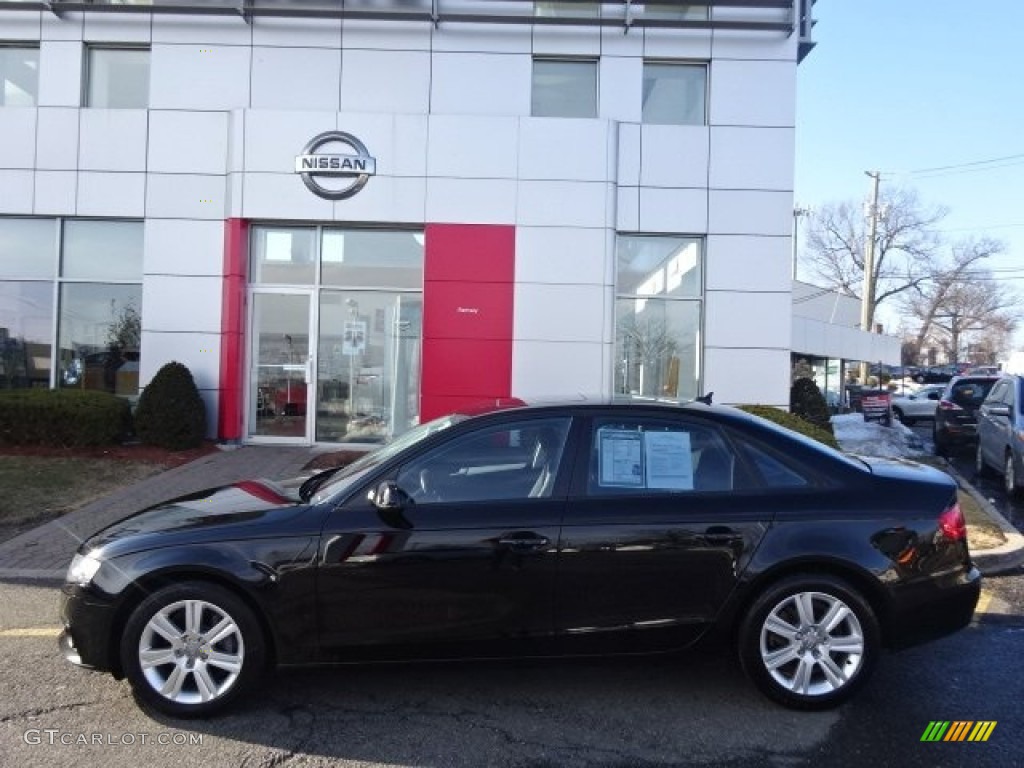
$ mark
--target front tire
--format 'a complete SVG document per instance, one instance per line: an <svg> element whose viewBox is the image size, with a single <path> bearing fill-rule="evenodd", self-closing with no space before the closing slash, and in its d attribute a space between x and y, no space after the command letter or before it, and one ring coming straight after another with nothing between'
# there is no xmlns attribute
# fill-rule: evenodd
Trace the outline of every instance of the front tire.
<svg viewBox="0 0 1024 768"><path fill-rule="evenodd" d="M200 717L214 713L227 705L258 679L264 668L266 655L263 633L252 611L236 594L220 586L201 582L187 582L160 589L141 602L132 613L123 631L120 651L124 671L139 701L161 712L178 717Z"/></svg>
<svg viewBox="0 0 1024 768"><path fill-rule="evenodd" d="M1023 478L1018 477L1012 451L1008 450L1006 452L1004 467L1004 484L1007 495L1013 498L1019 498L1024 495L1024 486L1021 485Z"/></svg>
<svg viewBox="0 0 1024 768"><path fill-rule="evenodd" d="M913 418L907 417L901 409L897 408L893 408L893 414L897 420L906 426L911 426L917 421Z"/></svg>
<svg viewBox="0 0 1024 768"><path fill-rule="evenodd" d="M825 575L801 575L787 578L772 585L754 601L740 625L739 638L740 661L748 677L766 696L787 707L804 710L820 710L836 706L847 700L866 682L874 667L881 648L879 622L866 600L843 580Z"/></svg>
<svg viewBox="0 0 1024 768"><path fill-rule="evenodd" d="M975 459L975 472L976 476L981 478L988 477L993 473L985 462L983 457L980 439L976 448Z"/></svg>

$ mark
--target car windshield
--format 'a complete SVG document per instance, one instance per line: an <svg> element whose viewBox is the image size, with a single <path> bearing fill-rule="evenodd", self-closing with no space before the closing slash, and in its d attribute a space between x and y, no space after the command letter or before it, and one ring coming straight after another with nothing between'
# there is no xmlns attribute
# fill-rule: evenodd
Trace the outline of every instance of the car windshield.
<svg viewBox="0 0 1024 768"><path fill-rule="evenodd" d="M311 499L312 503L319 503L343 491L358 481L369 471L409 447L414 445L430 436L465 420L469 417L462 414L450 414L417 426L401 435L382 447L367 454L343 468L321 487L315 496Z"/></svg>

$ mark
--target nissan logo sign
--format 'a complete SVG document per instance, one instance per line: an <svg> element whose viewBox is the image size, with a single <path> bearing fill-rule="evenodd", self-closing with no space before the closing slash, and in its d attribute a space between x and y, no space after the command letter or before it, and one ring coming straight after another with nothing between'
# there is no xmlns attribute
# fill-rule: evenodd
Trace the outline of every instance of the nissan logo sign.
<svg viewBox="0 0 1024 768"><path fill-rule="evenodd" d="M329 131L317 135L303 148L302 153L295 158L295 172L299 174L307 188L320 197L331 200L342 200L353 196L365 186L370 176L375 175L375 160L361 141L348 133L340 131ZM354 150L354 154L331 154L317 152L322 146L333 143L343 144ZM338 177L352 179L351 183L340 188L323 187L317 177Z"/></svg>

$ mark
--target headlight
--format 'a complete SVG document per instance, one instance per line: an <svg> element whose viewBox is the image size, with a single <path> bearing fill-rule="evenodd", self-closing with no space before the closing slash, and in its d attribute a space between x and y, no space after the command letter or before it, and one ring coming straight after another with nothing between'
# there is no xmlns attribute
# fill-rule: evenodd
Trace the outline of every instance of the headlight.
<svg viewBox="0 0 1024 768"><path fill-rule="evenodd" d="M90 555L75 554L69 567L66 577L66 582L82 586L88 586L98 570L101 564L100 560Z"/></svg>

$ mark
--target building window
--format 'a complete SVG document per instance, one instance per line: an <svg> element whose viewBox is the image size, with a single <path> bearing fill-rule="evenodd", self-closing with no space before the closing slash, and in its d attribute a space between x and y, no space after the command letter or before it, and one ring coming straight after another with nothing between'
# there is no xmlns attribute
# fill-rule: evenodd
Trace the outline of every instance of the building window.
<svg viewBox="0 0 1024 768"><path fill-rule="evenodd" d="M706 104L707 66L703 64L656 62L644 62L642 121L648 124L706 125Z"/></svg>
<svg viewBox="0 0 1024 768"><path fill-rule="evenodd" d="M682 3L662 2L647 2L642 4L641 14L643 18L658 19L677 21L700 21L709 19L709 5L694 5Z"/></svg>
<svg viewBox="0 0 1024 768"><path fill-rule="evenodd" d="M37 101L38 86L39 52L37 47L9 46L0 46L0 106L34 106Z"/></svg>
<svg viewBox="0 0 1024 768"><path fill-rule="evenodd" d="M616 310L616 348L615 391L618 395L691 399L697 396L700 378L700 361L702 274L701 240L693 238L670 236L620 235L616 243L617 285Z"/></svg>
<svg viewBox="0 0 1024 768"><path fill-rule="evenodd" d="M137 396L141 327L143 223L131 221L0 218L0 389L54 386L101 390L129 397Z"/></svg>
<svg viewBox="0 0 1024 768"><path fill-rule="evenodd" d="M96 108L129 108L146 109L149 104L149 72L150 50L142 48L123 48L89 47L87 51L85 106Z"/></svg>
<svg viewBox="0 0 1024 768"><path fill-rule="evenodd" d="M534 5L534 16L539 17L597 18L600 14L600 7L598 2L590 2L542 1L538 0Z"/></svg>
<svg viewBox="0 0 1024 768"><path fill-rule="evenodd" d="M598 104L598 68L596 60L547 59L535 58L533 64L532 103L531 115L541 117L566 117L593 118L597 116Z"/></svg>

